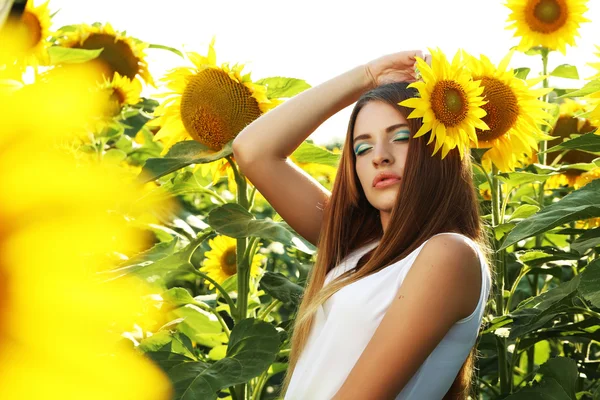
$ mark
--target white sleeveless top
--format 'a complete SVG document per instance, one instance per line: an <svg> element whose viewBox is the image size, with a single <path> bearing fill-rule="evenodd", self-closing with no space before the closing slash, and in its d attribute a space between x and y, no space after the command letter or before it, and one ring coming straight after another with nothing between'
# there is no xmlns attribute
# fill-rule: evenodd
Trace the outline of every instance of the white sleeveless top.
<svg viewBox="0 0 600 400"><path fill-rule="evenodd" d="M284 400L330 400L341 387L373 335L417 256L427 240L406 257L369 276L344 287L333 295L318 309L305 347L299 358ZM491 287L491 277L481 249L474 241L464 235L448 232L464 237L477 249L482 273L482 282L479 302L471 315L456 322L395 399L440 400L446 394L475 343ZM378 240L354 250L337 266L327 274L324 286L347 270L352 269L364 254L376 247Z"/></svg>

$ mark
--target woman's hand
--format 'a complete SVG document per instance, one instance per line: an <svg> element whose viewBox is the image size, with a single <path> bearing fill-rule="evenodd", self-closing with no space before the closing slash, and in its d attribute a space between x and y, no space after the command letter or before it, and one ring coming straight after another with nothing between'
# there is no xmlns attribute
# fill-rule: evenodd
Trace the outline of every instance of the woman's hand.
<svg viewBox="0 0 600 400"><path fill-rule="evenodd" d="M429 60L423 56L422 50L411 50L385 55L369 62L365 66L365 70L367 74L371 79L373 88L385 84L395 82L414 82L417 78L415 70L416 57L424 58L425 62Z"/></svg>

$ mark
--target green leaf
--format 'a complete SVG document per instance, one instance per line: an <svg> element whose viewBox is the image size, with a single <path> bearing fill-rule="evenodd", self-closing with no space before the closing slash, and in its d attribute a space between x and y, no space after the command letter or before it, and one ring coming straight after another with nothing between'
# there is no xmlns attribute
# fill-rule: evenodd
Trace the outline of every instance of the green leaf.
<svg viewBox="0 0 600 400"><path fill-rule="evenodd" d="M569 311L573 305L573 298L577 296L577 291L580 280L580 275L578 275L569 281L561 283L560 285L537 296L527 299L520 303L516 310L510 313L514 321L509 337L510 340L523 336L540 328L550 321L554 320L558 315Z"/></svg>
<svg viewBox="0 0 600 400"><path fill-rule="evenodd" d="M471 155L475 163L482 165L481 164L483 155L490 149L488 148L476 148L474 147L470 149L470 151Z"/></svg>
<svg viewBox="0 0 600 400"><path fill-rule="evenodd" d="M341 156L332 152L324 148L305 141L292 153L295 161L303 163L315 163L337 167Z"/></svg>
<svg viewBox="0 0 600 400"><path fill-rule="evenodd" d="M140 350L148 353L151 352L167 351L183 355L192 360L196 358L193 353L193 347L189 338L180 333L172 333L168 331L160 331L147 338L143 339L139 346Z"/></svg>
<svg viewBox="0 0 600 400"><path fill-rule="evenodd" d="M200 143L192 140L185 141L176 143L163 158L149 158L146 162L139 176L140 181L145 183L151 181L192 164L208 163L225 157L233 153L231 146L233 141L228 142L220 151L215 151Z"/></svg>
<svg viewBox="0 0 600 400"><path fill-rule="evenodd" d="M243 319L232 330L225 357L212 364L197 362L183 362L173 366L167 371L175 390L174 400L194 400L198 399L213 400L217 398L217 392L221 389L245 382L259 375L269 367L275 359L280 345L279 336L276 329L271 324L254 319Z"/></svg>
<svg viewBox="0 0 600 400"><path fill-rule="evenodd" d="M520 67L522 68L517 68L513 70L515 77L516 77L520 79L526 79L531 69L527 67Z"/></svg>
<svg viewBox="0 0 600 400"><path fill-rule="evenodd" d="M551 377L547 379L543 379L540 383L523 389L516 393L504 398L504 400L572 400L557 381Z"/></svg>
<svg viewBox="0 0 600 400"><path fill-rule="evenodd" d="M272 364L279 349L280 343L278 332L272 325L263 321L251 318L247 318L236 324L230 335L227 352L227 357L233 358L239 361L242 365L242 374L248 379L257 376L265 370Z"/></svg>
<svg viewBox="0 0 600 400"><path fill-rule="evenodd" d="M275 272L266 271L259 284L260 289L262 289L271 296L287 304L295 306L298 304L303 292L303 288L299 285L290 281L285 275Z"/></svg>
<svg viewBox="0 0 600 400"><path fill-rule="evenodd" d="M149 43L148 48L155 49L160 49L169 51L181 57L182 58L184 58L184 56L182 52L172 47L156 44L150 44Z"/></svg>
<svg viewBox="0 0 600 400"><path fill-rule="evenodd" d="M579 285L579 290L585 299L591 302L596 307L600 307L600 257L587 265L586 269L581 274L581 281Z"/></svg>
<svg viewBox="0 0 600 400"><path fill-rule="evenodd" d="M134 137L146 124L146 123L152 119L152 116L141 110L137 110L134 114L121 121L121 122L125 127L124 134L130 137Z"/></svg>
<svg viewBox="0 0 600 400"><path fill-rule="evenodd" d="M117 164L126 159L127 155L124 151L117 149L109 149L103 156L103 160L104 160L109 163L112 163Z"/></svg>
<svg viewBox="0 0 600 400"><path fill-rule="evenodd" d="M219 345L214 347L209 351L208 355L211 360L215 360L216 361L222 359L226 356L227 346L228 345Z"/></svg>
<svg viewBox="0 0 600 400"><path fill-rule="evenodd" d="M578 190L574 191L570 193L560 200L547 206L536 214L518 223L503 242L500 249L504 249L513 244L524 239L547 231L555 227L574 221L597 217L600 217L600 187L600 180L594 180Z"/></svg>
<svg viewBox="0 0 600 400"><path fill-rule="evenodd" d="M576 251L580 254L584 254L588 249L593 248L600 245L600 227L599 227L585 231L583 234L582 234L571 244L571 248Z"/></svg>
<svg viewBox="0 0 600 400"><path fill-rule="evenodd" d="M145 354L147 356L160 366L163 371L167 372L175 366L188 362L192 362L196 360L183 355L171 352L171 351L166 350L164 351L149 352Z"/></svg>
<svg viewBox="0 0 600 400"><path fill-rule="evenodd" d="M218 334L222 332L222 327L215 316L209 312L191 304L190 304L177 308L171 311L167 314L170 319L184 318L177 326L177 330L196 342L210 347L208 342L205 341L204 335L209 334Z"/></svg>
<svg viewBox="0 0 600 400"><path fill-rule="evenodd" d="M498 175L498 179L508 184L512 187L530 183L537 183L546 181L547 179L556 174L537 174L526 172L513 172L511 173L502 173Z"/></svg>
<svg viewBox="0 0 600 400"><path fill-rule="evenodd" d="M176 306L183 306L189 304L193 304L197 302L190 294L186 289L179 287L174 287L162 293L161 296L164 300Z"/></svg>
<svg viewBox="0 0 600 400"><path fill-rule="evenodd" d="M558 66L549 74L552 76L570 79L579 79L579 75L576 67L572 65L567 64L563 64Z"/></svg>
<svg viewBox="0 0 600 400"><path fill-rule="evenodd" d="M90 50L86 49L69 48L58 46L52 46L48 48L48 54L50 58L50 64L54 65L66 63L81 63L89 61L98 57L103 50L103 48Z"/></svg>
<svg viewBox="0 0 600 400"><path fill-rule="evenodd" d="M500 224L497 226L493 228L496 240L500 240L509 232L514 228L516 224L514 222L510 222L508 223Z"/></svg>
<svg viewBox="0 0 600 400"><path fill-rule="evenodd" d="M540 209L538 206L526 204L522 204L524 205L519 206L512 214L508 220L509 221L513 220L514 219L522 219L527 218L532 215L538 212Z"/></svg>
<svg viewBox="0 0 600 400"><path fill-rule="evenodd" d="M567 98L587 96L588 95L600 91L600 79L596 79L589 82L581 89L569 92L559 97L560 98Z"/></svg>
<svg viewBox="0 0 600 400"><path fill-rule="evenodd" d="M226 279L222 284L221 282L221 287L227 292L233 291L237 291L237 282L238 282L237 278L237 274L234 274Z"/></svg>
<svg viewBox="0 0 600 400"><path fill-rule="evenodd" d="M529 250L531 251L526 251L518 255L518 258L520 262L525 263L542 258L545 258L551 256L551 254L540 250Z"/></svg>
<svg viewBox="0 0 600 400"><path fill-rule="evenodd" d="M576 392L578 376L578 373L576 361L570 358L564 357L557 357L548 360L545 364L541 365L539 372L544 375L543 380L552 379L559 383L559 384L571 400L576 400Z"/></svg>
<svg viewBox="0 0 600 400"><path fill-rule="evenodd" d="M285 245L294 247L310 255L314 250L307 246L305 242L286 228L286 224L269 220L256 220L252 214L236 203L228 203L214 209L207 216L206 221L214 230L221 234L235 238L257 237L279 242Z"/></svg>
<svg viewBox="0 0 600 400"><path fill-rule="evenodd" d="M107 279L116 279L133 274L147 280L149 280L157 284L165 282L169 278L169 273L188 268L193 268L189 261L191 255L204 240L214 232L209 229L198 235L198 237L184 248L175 252L178 243L178 239L173 240L167 244L156 245L151 249L138 257L133 258L126 263L114 269L103 272L100 274Z"/></svg>
<svg viewBox="0 0 600 400"><path fill-rule="evenodd" d="M600 153L600 135L596 135L593 131L566 141L558 145L554 146L544 152L546 153L568 149L571 150L578 150L591 153Z"/></svg>
<svg viewBox="0 0 600 400"><path fill-rule="evenodd" d="M290 98L310 88L311 87L306 81L294 78L278 77L271 77L262 79L255 82L257 84L267 86L267 96L269 99L278 98Z"/></svg>

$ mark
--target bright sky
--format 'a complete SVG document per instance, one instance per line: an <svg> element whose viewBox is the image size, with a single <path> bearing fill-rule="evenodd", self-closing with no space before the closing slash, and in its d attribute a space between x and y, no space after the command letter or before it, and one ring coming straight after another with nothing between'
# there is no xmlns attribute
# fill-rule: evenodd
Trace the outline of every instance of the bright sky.
<svg viewBox="0 0 600 400"><path fill-rule="evenodd" d="M519 39L513 37L513 31L505 30L509 9L504 6L505 0L391 0L347 1L305 0L295 2L278 0L172 0L168 1L126 0L84 1L80 0L50 0L51 11L60 10L53 20L53 28L76 23L110 22L116 30L122 30L146 42L176 47L205 54L212 36L216 35L217 62L246 63L245 72L251 72L254 80L272 76L283 76L300 78L315 86L345 71L385 54L406 50L440 47L450 58L459 47L474 55L484 54L497 63ZM595 61L595 44L600 46L600 1L590 0L585 16L593 22L582 24L576 48L568 48L566 57L556 51L550 54L549 71L564 63L577 65L581 79L591 76L594 70L585 63ZM351 106L328 119L309 137L321 145L345 137ZM166 70L184 64L183 59L164 50L148 49L150 71L159 79ZM512 67L531 67L533 73L541 70L541 58L516 54L511 63ZM581 87L585 82L553 78L550 85L563 88Z"/></svg>

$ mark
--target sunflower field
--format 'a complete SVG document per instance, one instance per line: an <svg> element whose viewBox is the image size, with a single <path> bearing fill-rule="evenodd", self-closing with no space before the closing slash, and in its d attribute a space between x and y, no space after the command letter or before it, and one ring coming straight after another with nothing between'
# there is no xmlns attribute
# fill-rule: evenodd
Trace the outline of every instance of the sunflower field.
<svg viewBox="0 0 600 400"><path fill-rule="evenodd" d="M254 77L237 60L217 60L215 37L203 39L209 47L197 53L146 42L104 22L54 26L52 1L0 0L0 319L0 399L257 400L278 399L290 349L289 331L317 250L283 220L242 173L232 153L232 142L246 125L311 86L301 77ZM421 96L405 101L424 122L416 137L431 131L437 158L456 147L471 160L486 229L494 245L494 287L477 344L479 350L473 387L478 399L512 399L600 400L600 67L600 44L587 61L598 73L581 78L576 65L563 64L549 71L548 59L575 46L580 24L600 22L587 20L588 0L505 0L507 27L520 41L497 65L485 55L474 56L460 49L450 60L440 49L431 48L431 65L418 58L417 67L422 79L413 84ZM289 158L331 191L336 174L341 145L320 146L306 139ZM152 77L146 55L150 48L180 56L180 65L161 77ZM511 65L515 53L528 54L531 65ZM554 77L577 82L569 87L554 87ZM156 88L152 96L141 96L146 87ZM533 64L542 66L542 74L531 74Z"/></svg>

